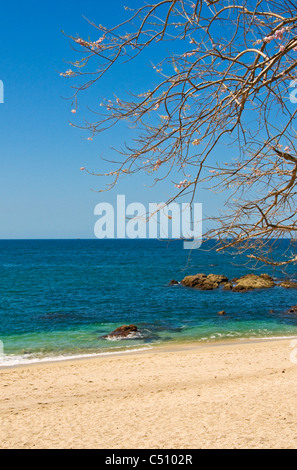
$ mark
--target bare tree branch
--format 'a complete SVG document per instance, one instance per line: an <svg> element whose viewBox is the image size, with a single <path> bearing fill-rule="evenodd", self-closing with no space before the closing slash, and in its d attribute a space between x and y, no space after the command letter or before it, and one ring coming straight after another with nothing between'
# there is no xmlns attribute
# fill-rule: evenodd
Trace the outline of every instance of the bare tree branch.
<svg viewBox="0 0 297 470"><path fill-rule="evenodd" d="M99 133L123 121L134 128L134 140L120 149L118 167L104 176L111 179L105 189L113 188L120 177L140 171L150 174L155 182L171 177L172 171L180 171L183 180L174 183L169 203L190 192L193 203L202 184L210 190L226 192L222 213L213 219L214 229L209 229L204 238L217 240L216 250L238 247L252 259L273 264L269 249L278 239L287 238L294 240L297 232L296 203L297 150L294 123L297 110L294 89L297 84L297 4L292 1L212 0L165 0L150 4L142 4L136 11L125 7L130 14L129 18L110 29L89 21L93 31L101 37L92 41L70 36L82 57L70 64L72 68L60 74L82 82L74 86L73 99L76 107L79 94L93 85L105 75L111 73L115 64L135 62L143 51L152 51L152 63L156 44L164 42L171 53L152 66L157 78L157 84L151 89L139 94L132 93L130 98L117 96L103 99L101 109L93 109L95 120L77 127L90 131L92 140ZM233 149L233 155L216 164L218 148L223 144ZM274 261L277 266L297 262L296 253L284 253L283 259Z"/></svg>

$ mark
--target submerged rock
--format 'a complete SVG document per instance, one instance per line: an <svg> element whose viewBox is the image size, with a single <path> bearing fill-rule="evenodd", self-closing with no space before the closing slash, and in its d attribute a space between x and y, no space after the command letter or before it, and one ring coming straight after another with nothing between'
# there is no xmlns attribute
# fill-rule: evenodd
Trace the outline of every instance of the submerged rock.
<svg viewBox="0 0 297 470"><path fill-rule="evenodd" d="M104 336L105 339L122 339L138 337L140 336L140 332L138 330L137 326L133 324L129 324L131 325L123 325L117 328L113 331L107 335Z"/></svg>
<svg viewBox="0 0 297 470"><path fill-rule="evenodd" d="M272 278L272 277L267 274L256 275L254 274L248 274L244 276L243 276L236 280L236 284L233 288L232 290L236 292L237 291L247 291L255 289L261 289L274 287L276 285Z"/></svg>
<svg viewBox="0 0 297 470"><path fill-rule="evenodd" d="M288 311L288 313L293 313L297 314L297 305L293 306L292 305Z"/></svg>

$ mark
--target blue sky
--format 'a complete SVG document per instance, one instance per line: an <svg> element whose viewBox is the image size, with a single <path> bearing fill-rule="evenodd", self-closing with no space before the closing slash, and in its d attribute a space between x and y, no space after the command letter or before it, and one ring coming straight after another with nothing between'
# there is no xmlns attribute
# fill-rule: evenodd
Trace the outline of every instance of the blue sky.
<svg viewBox="0 0 297 470"><path fill-rule="evenodd" d="M1 2L0 29L1 40L0 45L0 80L4 82L5 97L4 104L0 104L0 159L1 163L0 182L0 238L94 238L93 230L95 221L94 208L98 202L115 202L117 194L126 194L127 202L164 202L172 189L172 184L168 182L151 190L147 188L149 180L139 176L122 181L111 193L100 193L93 191L100 188L101 180L79 170L82 165L93 171L100 171L105 167L100 158L101 153L112 158L110 146L123 143L125 132L100 134L93 142L86 141L87 134L70 126L69 122L73 119L71 101L66 99L71 96L71 82L58 74L70 67L66 62L74 57L68 38L60 32L87 37L93 30L82 16L105 25L115 24L123 20L127 14L123 8L126 3L131 5L131 0L111 0L107 2L86 0L82 2L65 0L47 2L15 0L15 2ZM143 63L143 67L133 76L125 73L125 69L119 69L96 87L88 91L82 101L91 105L99 103L102 97L113 93L127 92L135 86L145 88L148 64ZM83 117L84 109L81 105L77 116ZM210 209L212 199L208 194L207 199Z"/></svg>

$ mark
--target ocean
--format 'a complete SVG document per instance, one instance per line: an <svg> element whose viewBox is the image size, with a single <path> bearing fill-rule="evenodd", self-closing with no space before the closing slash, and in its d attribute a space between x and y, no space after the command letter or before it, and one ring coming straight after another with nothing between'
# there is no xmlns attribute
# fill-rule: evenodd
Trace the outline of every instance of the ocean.
<svg viewBox="0 0 297 470"><path fill-rule="evenodd" d="M179 286L168 286L170 279L180 280L188 274L204 273L223 274L231 279L254 271L246 267L246 258L232 253L218 253L202 248L192 251L184 250L182 241L136 240L95 240L0 240L0 337L4 352L0 361L1 366L85 356L148 349L160 344L186 343L196 341L204 343L262 338L289 337L297 335L297 314L288 313L289 306L297 304L297 290L278 287L241 293L221 290L201 291ZM142 334L139 338L112 341L103 337L120 325L135 323ZM253 272L257 274L264 272L282 278L296 279L294 265L288 268L288 276L266 267ZM217 315L220 310L225 310L226 315Z"/></svg>

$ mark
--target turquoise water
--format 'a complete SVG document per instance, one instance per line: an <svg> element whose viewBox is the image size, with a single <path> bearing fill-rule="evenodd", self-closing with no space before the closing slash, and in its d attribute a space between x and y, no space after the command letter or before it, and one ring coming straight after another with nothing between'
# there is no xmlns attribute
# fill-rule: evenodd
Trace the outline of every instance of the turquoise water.
<svg viewBox="0 0 297 470"><path fill-rule="evenodd" d="M277 287L261 291L238 293L220 290L208 291L199 291L176 286L168 287L168 282L173 278L180 281L185 275L201 272L223 274L231 278L251 272L245 265L246 259L230 254L220 254L199 249L191 252L184 250L181 241L129 240L0 240L0 338L4 346L4 365L43 359L116 352L120 350L148 348L165 342L198 341L208 342L222 340L292 336L297 335L297 315L285 313L291 305L297 304L297 290ZM110 341L101 337L121 325L135 323L143 333L141 338L116 341ZM280 277L285 275L265 268L261 270ZM290 265L289 274L294 280L295 268ZM216 314L221 309L228 313L222 317Z"/></svg>

